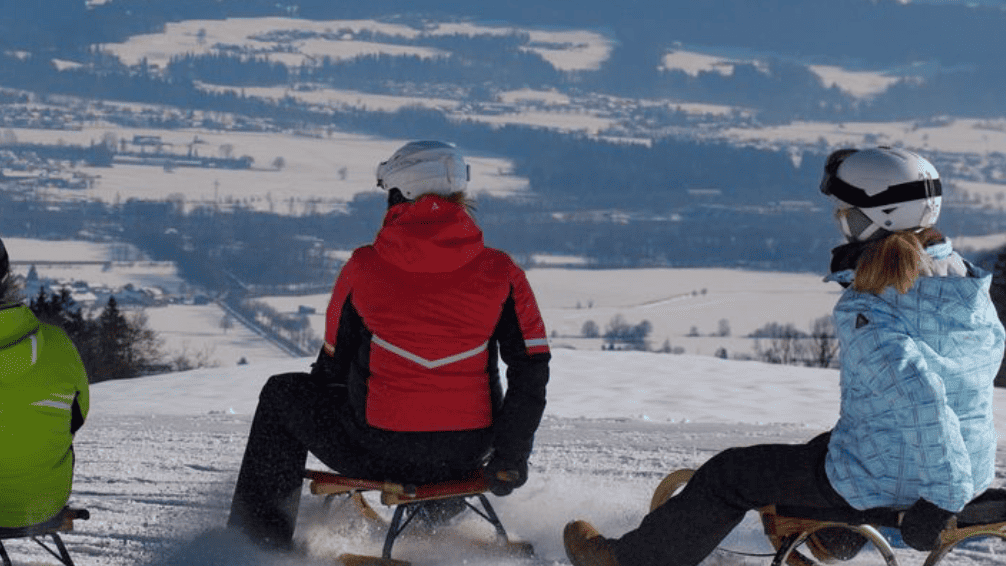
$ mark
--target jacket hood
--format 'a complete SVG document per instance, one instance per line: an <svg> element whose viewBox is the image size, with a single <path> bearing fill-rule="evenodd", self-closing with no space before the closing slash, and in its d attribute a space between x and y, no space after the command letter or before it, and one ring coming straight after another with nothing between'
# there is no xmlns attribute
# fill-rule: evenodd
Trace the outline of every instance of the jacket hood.
<svg viewBox="0 0 1006 566"><path fill-rule="evenodd" d="M482 231L468 214L463 205L455 204L432 194L415 203L409 202L393 206L386 214L383 225L376 238L373 247L382 259L408 272L440 273L453 271L469 263L484 250Z"/></svg>
<svg viewBox="0 0 1006 566"><path fill-rule="evenodd" d="M0 376L0 381L7 377L19 376L29 369L37 360L38 349L37 336L40 326L39 322L33 313L26 306L17 304L5 304L0 306L0 367L4 368Z"/></svg>

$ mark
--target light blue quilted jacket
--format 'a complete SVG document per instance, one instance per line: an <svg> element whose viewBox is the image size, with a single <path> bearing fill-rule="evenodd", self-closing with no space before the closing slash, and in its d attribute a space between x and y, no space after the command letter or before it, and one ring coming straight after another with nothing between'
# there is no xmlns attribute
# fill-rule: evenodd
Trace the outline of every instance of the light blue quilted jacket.
<svg viewBox="0 0 1006 566"><path fill-rule="evenodd" d="M958 511L969 501L989 487L994 476L997 439L992 416L993 382L1003 355L1004 331L989 296L991 275L970 264L968 277L920 277L906 295L889 288L879 296L847 289L835 307L834 316L841 347L841 416L833 431L826 460L826 472L835 490L855 508L908 507L921 497L949 511Z"/></svg>

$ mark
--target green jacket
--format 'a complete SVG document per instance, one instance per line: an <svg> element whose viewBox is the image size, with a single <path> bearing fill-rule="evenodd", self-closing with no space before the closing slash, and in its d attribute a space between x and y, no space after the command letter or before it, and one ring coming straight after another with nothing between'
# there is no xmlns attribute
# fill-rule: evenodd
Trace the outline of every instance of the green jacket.
<svg viewBox="0 0 1006 566"><path fill-rule="evenodd" d="M73 468L72 439L88 412L89 400L87 377L77 350L64 332L57 327L41 323L25 305L0 303L0 527L18 527L39 523L52 517L66 505L70 494Z"/></svg>

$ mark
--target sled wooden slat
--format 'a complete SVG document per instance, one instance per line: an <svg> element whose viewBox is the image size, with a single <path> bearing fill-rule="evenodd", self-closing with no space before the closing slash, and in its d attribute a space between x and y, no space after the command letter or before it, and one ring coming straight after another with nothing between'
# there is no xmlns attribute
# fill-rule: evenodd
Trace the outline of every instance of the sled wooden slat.
<svg viewBox="0 0 1006 566"><path fill-rule="evenodd" d="M12 562L3 544L4 540L27 538L32 540L57 559L65 566L75 566L59 534L73 530L75 520L87 520L91 516L86 509L77 509L67 507L49 521L23 527L0 527L0 562L4 566L12 566ZM51 548L45 541L44 537L50 537L55 548Z"/></svg>
<svg viewBox="0 0 1006 566"><path fill-rule="evenodd" d="M489 488L488 480L480 474L474 474L468 479L421 485L413 485L347 477L336 473L308 470L305 475L311 481L309 489L315 495L343 494L358 491L380 491L382 503L390 506L399 504L475 495L487 492Z"/></svg>

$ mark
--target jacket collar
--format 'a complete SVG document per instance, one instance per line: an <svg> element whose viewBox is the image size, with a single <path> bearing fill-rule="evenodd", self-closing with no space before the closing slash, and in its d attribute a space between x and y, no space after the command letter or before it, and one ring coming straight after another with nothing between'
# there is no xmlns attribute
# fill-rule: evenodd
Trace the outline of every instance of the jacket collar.
<svg viewBox="0 0 1006 566"><path fill-rule="evenodd" d="M38 320L26 305L13 303L0 304L0 351L18 343L26 337L38 331L40 325Z"/></svg>
<svg viewBox="0 0 1006 566"><path fill-rule="evenodd" d="M855 278L855 269L861 256L869 242L852 242L837 247L832 250L832 258L830 266L830 274L823 279L827 282L838 282L844 287L849 287ZM926 247L925 251L937 262L950 260L954 252L950 238L945 237L940 241ZM968 265L967 269L971 270L973 266Z"/></svg>
<svg viewBox="0 0 1006 566"><path fill-rule="evenodd" d="M436 195L423 197L419 202L407 202L393 206L387 213L373 246L382 259L406 271L413 272L440 273L453 271L470 262L484 250L483 234L462 205L454 204Z"/></svg>

